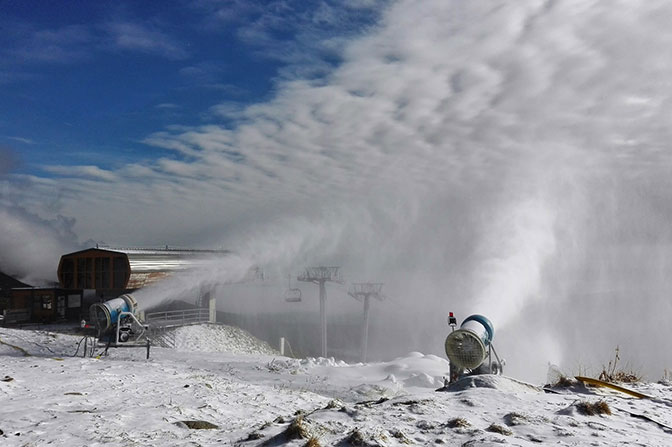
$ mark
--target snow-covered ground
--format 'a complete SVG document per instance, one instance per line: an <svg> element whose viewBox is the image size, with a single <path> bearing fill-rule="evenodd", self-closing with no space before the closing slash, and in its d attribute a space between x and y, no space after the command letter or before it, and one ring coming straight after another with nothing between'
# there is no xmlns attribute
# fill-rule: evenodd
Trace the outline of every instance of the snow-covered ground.
<svg viewBox="0 0 672 447"><path fill-rule="evenodd" d="M81 337L51 332L0 328L0 446L205 446L235 445L246 446L307 445L312 436L318 445L363 446L429 445L481 446L498 445L538 445L611 446L615 445L672 446L672 431L662 425L672 426L671 384L638 384L630 387L655 398L637 399L601 389L575 387L548 394L539 387L501 376L481 376L463 382L451 392L436 392L448 371L448 361L435 356L412 353L388 362L350 365L327 358L299 360L279 356L267 345L236 329L209 325L181 328L176 335L177 349L152 348L150 360L145 360L145 349L111 349L108 357L73 357ZM583 415L580 403L607 402L612 415ZM192 421L203 421L217 428L195 429Z"/></svg>

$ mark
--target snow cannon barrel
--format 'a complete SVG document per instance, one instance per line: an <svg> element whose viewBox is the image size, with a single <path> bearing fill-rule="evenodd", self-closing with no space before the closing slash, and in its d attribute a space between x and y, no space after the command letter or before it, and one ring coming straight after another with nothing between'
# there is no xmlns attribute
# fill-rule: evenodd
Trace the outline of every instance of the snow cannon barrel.
<svg viewBox="0 0 672 447"><path fill-rule="evenodd" d="M479 367L485 360L488 355L488 348L494 336L494 328L490 320L483 316L475 314L468 317L464 320L459 328L448 335L445 342L445 350L450 362L460 368L468 369L472 370Z"/></svg>
<svg viewBox="0 0 672 447"><path fill-rule="evenodd" d="M101 303L93 304L90 308L90 318L94 323L98 332L99 337L112 329L117 323L119 319L119 315L123 312L128 312L136 314L137 310L137 301L131 295L125 294L117 298Z"/></svg>

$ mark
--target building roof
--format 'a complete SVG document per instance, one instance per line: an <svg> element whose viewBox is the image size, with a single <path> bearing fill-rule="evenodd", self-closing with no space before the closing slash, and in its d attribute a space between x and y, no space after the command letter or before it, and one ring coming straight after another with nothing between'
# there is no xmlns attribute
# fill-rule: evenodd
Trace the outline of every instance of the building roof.
<svg viewBox="0 0 672 447"><path fill-rule="evenodd" d="M168 272L182 271L197 268L212 260L230 254L229 250L204 250L182 249L155 249L133 248L112 248L113 251L125 253L128 257L132 273L139 274L139 273Z"/></svg>
<svg viewBox="0 0 672 447"><path fill-rule="evenodd" d="M20 281L4 273L0 272L0 290L6 290L16 288L31 287L31 286Z"/></svg>
<svg viewBox="0 0 672 447"><path fill-rule="evenodd" d="M213 260L229 255L230 250L212 250L168 248L134 248L102 247L95 247L64 255L64 257L76 256L91 252L115 255L123 254L127 257L130 268L130 275L126 289L138 289L168 277L176 272L199 269Z"/></svg>

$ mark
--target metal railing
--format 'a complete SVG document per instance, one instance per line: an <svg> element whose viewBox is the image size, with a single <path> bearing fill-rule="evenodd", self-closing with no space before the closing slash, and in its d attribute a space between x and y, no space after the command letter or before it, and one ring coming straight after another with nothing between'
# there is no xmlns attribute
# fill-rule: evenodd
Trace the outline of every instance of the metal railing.
<svg viewBox="0 0 672 447"><path fill-rule="evenodd" d="M150 327L159 328L177 327L192 324L207 323L209 320L209 309L205 308L199 308L195 309L181 310L145 313L145 320Z"/></svg>
<svg viewBox="0 0 672 447"><path fill-rule="evenodd" d="M173 349L177 347L176 339L176 335L174 330L170 327L164 328L149 328L149 336L152 344L156 346Z"/></svg>
<svg viewBox="0 0 672 447"><path fill-rule="evenodd" d="M24 323L29 322L31 317L31 310L28 308L24 309L18 309L4 310L1 316L0 321L0 325L12 325Z"/></svg>

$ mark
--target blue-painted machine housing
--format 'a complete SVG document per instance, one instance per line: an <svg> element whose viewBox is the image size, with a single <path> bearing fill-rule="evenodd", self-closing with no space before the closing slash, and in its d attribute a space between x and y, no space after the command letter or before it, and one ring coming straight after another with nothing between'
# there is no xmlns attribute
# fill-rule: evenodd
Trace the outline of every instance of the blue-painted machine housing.
<svg viewBox="0 0 672 447"><path fill-rule="evenodd" d="M118 323L120 314L126 312L135 313L137 309L137 303L133 297L129 295L124 295L102 303L97 303L92 305L90 309L90 318L94 323L98 331L99 336L108 332Z"/></svg>
<svg viewBox="0 0 672 447"><path fill-rule="evenodd" d="M465 326L468 322L473 321L480 323L486 331L487 337L483 341L486 346L491 343L494 337L494 327L491 321L487 317L477 314L475 314L468 317L462 322L461 327L466 329L469 325Z"/></svg>

